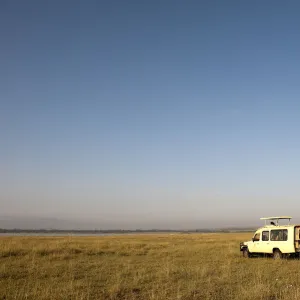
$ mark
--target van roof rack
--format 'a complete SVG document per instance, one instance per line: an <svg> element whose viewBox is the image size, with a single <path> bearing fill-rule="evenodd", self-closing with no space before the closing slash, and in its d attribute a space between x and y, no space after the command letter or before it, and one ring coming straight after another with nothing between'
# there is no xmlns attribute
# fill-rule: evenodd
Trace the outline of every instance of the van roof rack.
<svg viewBox="0 0 300 300"><path fill-rule="evenodd" d="M259 219L264 220L265 220L265 224L266 226L266 221L269 220L276 220L276 225L278 225L278 221L282 219L286 219L289 220L289 224L290 224L290 220L293 218L290 216L278 216L276 217L263 217Z"/></svg>

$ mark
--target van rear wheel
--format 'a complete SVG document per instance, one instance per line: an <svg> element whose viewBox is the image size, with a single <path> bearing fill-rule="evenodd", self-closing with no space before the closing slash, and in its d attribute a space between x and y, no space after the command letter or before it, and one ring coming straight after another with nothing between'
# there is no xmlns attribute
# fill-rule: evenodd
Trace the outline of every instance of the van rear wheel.
<svg viewBox="0 0 300 300"><path fill-rule="evenodd" d="M273 258L274 260L278 260L282 259L282 254L280 250L279 249L275 249L273 252Z"/></svg>

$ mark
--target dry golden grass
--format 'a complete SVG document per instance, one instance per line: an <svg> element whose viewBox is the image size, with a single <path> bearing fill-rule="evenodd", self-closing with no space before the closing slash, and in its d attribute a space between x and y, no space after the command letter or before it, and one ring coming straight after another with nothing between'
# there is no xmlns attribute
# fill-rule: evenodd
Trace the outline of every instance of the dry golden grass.
<svg viewBox="0 0 300 300"><path fill-rule="evenodd" d="M0 299L173 299L189 300L194 299L262 299L267 300L284 299L289 300L300 299L300 261L296 260L275 261L269 258L261 258L243 259L239 251L239 241L250 239L251 234L166 234L164 235L136 235L105 237L0 237Z"/></svg>

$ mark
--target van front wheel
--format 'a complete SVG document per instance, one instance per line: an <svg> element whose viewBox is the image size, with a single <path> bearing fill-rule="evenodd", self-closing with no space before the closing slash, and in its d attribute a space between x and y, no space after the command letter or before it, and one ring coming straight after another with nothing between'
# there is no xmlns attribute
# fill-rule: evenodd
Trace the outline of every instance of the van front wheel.
<svg viewBox="0 0 300 300"><path fill-rule="evenodd" d="M242 252L243 250L243 257L246 258L250 258L250 254L248 248L243 248Z"/></svg>
<svg viewBox="0 0 300 300"><path fill-rule="evenodd" d="M274 260L278 260L282 259L282 254L280 250L279 249L275 249L273 252L273 258Z"/></svg>

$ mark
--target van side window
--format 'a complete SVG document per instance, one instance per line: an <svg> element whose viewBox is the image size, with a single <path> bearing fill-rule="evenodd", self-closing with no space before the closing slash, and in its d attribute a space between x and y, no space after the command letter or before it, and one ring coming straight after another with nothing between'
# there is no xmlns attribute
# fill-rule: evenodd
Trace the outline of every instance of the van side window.
<svg viewBox="0 0 300 300"><path fill-rule="evenodd" d="M269 231L263 231L262 234L262 241L269 241Z"/></svg>
<svg viewBox="0 0 300 300"><path fill-rule="evenodd" d="M287 241L288 239L288 233L287 229L283 229L285 230L271 230L271 241Z"/></svg>

